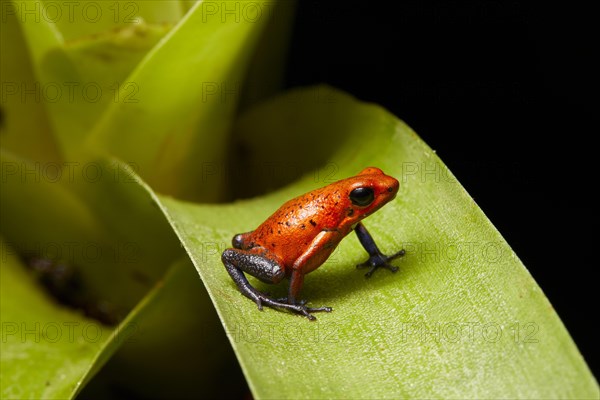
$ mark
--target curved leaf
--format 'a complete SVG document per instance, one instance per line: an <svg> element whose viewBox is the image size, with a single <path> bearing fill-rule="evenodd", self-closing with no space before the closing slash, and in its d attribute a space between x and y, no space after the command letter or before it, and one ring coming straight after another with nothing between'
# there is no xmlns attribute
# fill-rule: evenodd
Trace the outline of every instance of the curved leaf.
<svg viewBox="0 0 600 400"><path fill-rule="evenodd" d="M45 105L37 98L36 85L40 83L36 78L34 65L32 65L32 58L26 46L26 39L23 33L16 14L10 12L11 3L6 0L2 0L0 4L3 14L3 19L0 25L0 63L2 94L0 105L0 135L2 135L2 147L35 160L50 162L58 162L63 158L55 139L49 117Z"/></svg>
<svg viewBox="0 0 600 400"><path fill-rule="evenodd" d="M165 398L190 399L198 398L199 393L207 397L242 398L245 388L242 374L232 369L237 362L210 300L189 258L185 257L174 264L160 282L131 313L123 325L129 328L127 338L120 349L82 392L80 398L119 398L124 388L128 394L135 394L141 398L161 399ZM223 371L228 371L227 378L229 385L223 386Z"/></svg>
<svg viewBox="0 0 600 400"><path fill-rule="evenodd" d="M169 0L137 1L113 1L115 2L86 0L74 3L58 2L51 0L43 0L38 7L41 15L39 21L43 19L56 26L65 42L76 41L105 35L110 32L126 31L128 27L138 24L154 26L171 26L179 21L187 11L176 1ZM29 10L34 10L33 6L29 5ZM22 8L21 2L16 3Z"/></svg>
<svg viewBox="0 0 600 400"><path fill-rule="evenodd" d="M0 308L2 335L0 365L2 372L0 391L3 398L40 398L51 399L72 397L78 390L102 350L115 340L118 332L115 328L106 326L58 304L40 289L39 285L35 282L16 256L16 250L11 248L1 241L2 260L1 265L1 297Z"/></svg>
<svg viewBox="0 0 600 400"><path fill-rule="evenodd" d="M181 11L177 3L166 1L140 2L62 2L23 1L3 2L3 10L9 19L19 21L31 60L31 65L25 60L9 59L8 64L14 68L33 69L33 79L27 80L21 79L9 80L7 84L16 85L17 91L10 97L20 100L24 108L20 114L9 115L12 120L28 119L31 105L45 109L52 128L52 134L63 158L70 161L76 160L83 141L109 104L124 102L139 101L137 83L126 80L127 76L152 47L166 34L178 19ZM165 20L152 17L160 10L173 10L175 5L176 13L166 12ZM9 43L9 51L19 43Z"/></svg>
<svg viewBox="0 0 600 400"><path fill-rule="evenodd" d="M108 161L98 159L85 162L73 162L62 170L53 164L35 163L15 156L5 151L0 151L0 159L2 166L2 189L0 193L2 220L0 232L4 238L19 254L37 256L66 262L80 270L88 291L118 306L121 312L127 313L150 288L152 284L164 274L166 267L181 253L177 241L148 196L145 186L132 174L131 170L114 160Z"/></svg>
<svg viewBox="0 0 600 400"><path fill-rule="evenodd" d="M128 81L135 82L140 92L139 101L115 103L110 108L90 139L90 144L105 149L111 154L139 166L139 173L155 190L174 195L211 201L222 199L223 181L206 173L207 165L212 168L223 163L226 152L227 136L239 99L246 68L260 34L271 14L260 12L267 2L240 1L235 3L219 2L198 2L175 29L157 46L129 77ZM199 167L198 160L203 160Z"/></svg>
<svg viewBox="0 0 600 400"><path fill-rule="evenodd" d="M225 365L231 365L233 355L209 300L188 258L172 264L182 253L178 242L150 196L149 189L135 177L127 167L115 161L94 160L82 165L73 165L56 178L41 167L2 151L0 159L3 173L0 199L2 219L1 277L1 302L2 336L0 364L2 371L1 398L73 398L119 348L102 375L111 377L111 386L126 385L128 391L149 397L169 394L181 398L193 393L199 384L205 393L223 393L240 396L240 385L222 389L216 379ZM45 290L17 259L29 256L40 257L62 263L77 273L76 291L80 284L87 303L92 301L116 316L127 316L118 326L111 327L83 315L84 308L71 308L59 302Z"/></svg>
<svg viewBox="0 0 600 400"><path fill-rule="evenodd" d="M252 138L257 150L299 161L306 150L327 151L333 173L310 175L274 193L256 199L219 206L196 205L160 196L161 204L199 272L222 319L255 397L263 398L597 398L598 385L552 307L514 252L436 155L406 125L378 106L361 103L342 93L322 87L318 89L329 101L314 101L315 88L289 93L248 112L237 129ZM334 307L331 314L319 314L317 322L268 308L263 312L238 292L219 259L235 233L252 230L287 199L333 180L352 175L371 164L400 179L401 189L396 199L364 222L385 253L405 248L408 254L394 263L402 269L397 275L381 270L369 280L353 267L366 258L356 239L350 236L321 268L306 277L302 295L313 305ZM275 288L252 280L258 289L277 295L286 294L285 287ZM290 148L289 143L302 143Z"/></svg>

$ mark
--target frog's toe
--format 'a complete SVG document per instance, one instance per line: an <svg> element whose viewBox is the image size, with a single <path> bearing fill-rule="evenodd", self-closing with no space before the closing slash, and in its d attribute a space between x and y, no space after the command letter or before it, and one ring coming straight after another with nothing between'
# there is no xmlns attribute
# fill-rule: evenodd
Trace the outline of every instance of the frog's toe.
<svg viewBox="0 0 600 400"><path fill-rule="evenodd" d="M303 305L302 305L300 306L299 306L297 311L307 318L312 321L317 320L315 319L317 318L310 313L319 312L331 312L333 308L329 307L307 307Z"/></svg>
<svg viewBox="0 0 600 400"><path fill-rule="evenodd" d="M262 301L260 297L257 297L255 300L255 302L257 306L260 311L263 311Z"/></svg>
<svg viewBox="0 0 600 400"><path fill-rule="evenodd" d="M405 250L400 250L400 251L390 256L380 253L375 254L369 257L367 261L356 266L358 268L363 268L370 267L369 271L364 275L369 278L377 269L381 268L385 268L395 273L399 270L399 268L388 263L392 260L405 255Z"/></svg>
<svg viewBox="0 0 600 400"><path fill-rule="evenodd" d="M407 252L403 249L390 256L385 256L386 261L390 261L402 256L404 256L406 253Z"/></svg>
<svg viewBox="0 0 600 400"><path fill-rule="evenodd" d="M313 308L307 308L307 311L310 312L332 312L332 307L317 307Z"/></svg>
<svg viewBox="0 0 600 400"><path fill-rule="evenodd" d="M275 299L276 302L281 303L290 304L288 300L288 297L283 297ZM298 305L302 306L306 304L307 302L307 300L300 300L295 303L291 305Z"/></svg>

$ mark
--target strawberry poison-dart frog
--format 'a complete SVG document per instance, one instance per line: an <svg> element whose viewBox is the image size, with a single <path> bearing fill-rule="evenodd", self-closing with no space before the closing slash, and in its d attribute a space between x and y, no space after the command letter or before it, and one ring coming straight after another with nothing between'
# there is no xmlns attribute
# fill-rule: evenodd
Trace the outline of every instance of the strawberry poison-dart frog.
<svg viewBox="0 0 600 400"><path fill-rule="evenodd" d="M382 267L394 272L399 269L387 262L405 254L404 249L388 257L381 253L370 234L360 221L375 212L395 197L399 188L399 182L394 178L386 175L378 168L371 167L363 170L356 176L341 180L288 201L254 231L235 235L232 240L233 248L226 249L222 255L222 262L243 295L255 301L261 311L263 305L277 309L286 309L305 316L312 321L316 318L310 313L322 311L331 312L331 307L310 308L297 298L303 284L304 275L313 271L324 263L344 237L354 229L360 242L369 255L369 259L356 267L371 267L365 276L370 277L375 270ZM288 297L281 299L273 299L255 289L248 281L244 272L253 276L264 282L275 284L289 277Z"/></svg>

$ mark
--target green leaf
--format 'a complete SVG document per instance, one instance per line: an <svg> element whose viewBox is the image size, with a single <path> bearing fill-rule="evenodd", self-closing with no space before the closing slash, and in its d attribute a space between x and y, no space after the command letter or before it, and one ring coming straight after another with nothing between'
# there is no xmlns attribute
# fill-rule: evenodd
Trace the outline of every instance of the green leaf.
<svg viewBox="0 0 600 400"><path fill-rule="evenodd" d="M167 0L140 1L122 0L110 2L86 0L75 3L61 2L50 0L45 0L37 5L40 23L43 20L53 25L57 28L65 42L78 41L105 35L111 31L116 32L123 31L136 24L172 26L182 18L186 10L177 1ZM34 6L30 4L25 10L35 10ZM22 2L15 3L21 8L26 7Z"/></svg>
<svg viewBox="0 0 600 400"><path fill-rule="evenodd" d="M0 365L3 374L0 392L3 398L38 398L51 399L72 398L83 389L104 363L121 347L102 374L110 376L112 385L119 384L147 397L166 397L188 398L201 387L203 393L240 395L235 387L223 388L217 384L221 369L229 363L233 355L208 298L188 258L183 259L173 265L163 279L143 298L122 323L115 327L106 326L95 320L82 316L80 312L60 305L46 293L16 256L16 251L0 241L2 260L1 301L0 305L2 334ZM95 390L94 383L82 392L84 398ZM158 357L163 363L156 363Z"/></svg>
<svg viewBox="0 0 600 400"><path fill-rule="evenodd" d="M149 196L147 190L130 169L114 160L95 159L61 165L50 163L35 163L15 156L5 151L0 151L0 159L2 166L2 189L0 193L2 220L0 231L5 240L21 254L29 254L67 262L80 270L89 292L115 305L124 313L128 312L150 288L152 284L164 274L166 267L179 257L180 249L176 239Z"/></svg>
<svg viewBox="0 0 600 400"><path fill-rule="evenodd" d="M113 103L90 139L91 147L100 147L124 160L139 166L139 172L154 190L183 197L214 201L223 198L223 180L211 176L209 180L205 170L224 163L227 147L227 135L238 103L246 69L263 28L269 19L270 13L258 13L268 2L239 1L234 3L220 2L199 2L189 11L181 22L144 60L127 79L139 88L139 101Z"/></svg>
<svg viewBox="0 0 600 400"><path fill-rule="evenodd" d="M110 388L127 388L127 392L143 398L197 398L200 392L207 397L241 398L245 387L241 373L234 374L231 367L236 365L235 357L209 297L188 257L184 257L173 265L162 280L131 313L129 324L130 329L128 337L119 350L81 394L81 398L113 398L120 394L118 389L111 393ZM230 371L228 378L230 385L223 386L223 371Z"/></svg>
<svg viewBox="0 0 600 400"><path fill-rule="evenodd" d="M361 103L342 93L322 86L289 93L247 112L237 127L240 138L246 138L249 154L266 153L281 168L290 167L289 177L299 173L296 163L311 158L315 152L327 166L270 195L226 205L198 205L160 196L160 203L199 272L218 311L253 392L256 398L598 398L598 385L556 313L514 252L436 155L409 127L378 106ZM384 252L406 249L406 256L394 262L402 270L394 275L383 269L367 280L354 266L367 258L355 237L348 237L321 268L306 277L302 296L315 306L333 306L333 313L320 313L314 323L302 317L270 309L262 311L238 292L219 259L234 234L252 230L289 198L338 179L353 175L366 166L376 166L400 180L401 188L396 199L364 222ZM285 284L275 288L251 279L257 288L277 296L286 294ZM263 184L273 176L264 175Z"/></svg>
<svg viewBox="0 0 600 400"><path fill-rule="evenodd" d="M146 396L171 395L182 398L196 390L200 384L204 393L228 393L238 397L240 385L222 389L217 378L221 370L232 364L233 354L210 302L188 258L176 263L167 272L167 267L182 254L179 244L153 200L150 189L137 178L128 167L114 160L95 159L82 163L71 163L65 170L56 169L54 163L32 163L2 150L0 157L2 169L1 214L0 234L11 246L9 251L2 251L2 285L18 286L29 281L33 294L2 289L2 331L9 339L2 342L2 384L0 392L8 397L56 398L73 397L120 347L124 345L102 372L111 378L111 388L116 382L134 392ZM5 272L5 256L23 256L33 255L64 262L79 272L86 296L108 305L118 315L128 315L116 328L106 327L58 304L26 275L24 266L15 267L15 278ZM48 370L44 358L37 357L55 342L24 335L25 328L42 334L45 330L52 334L56 322L66 336L71 323L84 319L75 334L82 335L81 329L102 329L105 335L77 359L70 357L81 345L73 340L66 340L63 347L50 347L61 367ZM27 374L25 381L20 371L29 367L15 358L27 359L43 367ZM66 315L59 319L45 309L55 307ZM61 382L41 393L45 381ZM28 300L30 295L49 304L44 306ZM38 318L43 312L50 320ZM156 364L156 356L165 362Z"/></svg>
<svg viewBox="0 0 600 400"><path fill-rule="evenodd" d="M3 20L0 26L0 63L2 94L0 105L0 134L2 138L2 147L32 159L47 162L58 162L63 157L56 142L46 109L42 102L36 98L36 85L37 81L29 52L16 15L8 11L11 4L7 0L2 0L0 4L3 14Z"/></svg>
<svg viewBox="0 0 600 400"><path fill-rule="evenodd" d="M72 397L89 374L99 354L115 341L117 330L85 317L78 312L66 308L56 303L52 298L42 291L16 256L16 251L0 241L2 255L1 270L1 297L0 308L2 335L0 365L2 372L0 391L3 398L41 398L48 399Z"/></svg>
<svg viewBox="0 0 600 400"><path fill-rule="evenodd" d="M70 167L56 174L43 163L33 163L1 151L2 189L0 196L2 222L0 233L4 243L1 252L2 379L0 393L3 398L73 398L116 351L115 356L101 374L111 378L111 388L116 383L126 386L130 392L146 396L170 395L181 398L195 391L200 384L204 393L227 393L239 397L240 385L222 389L217 378L223 368L231 364L234 357L211 303L187 257L174 263L182 254L179 244L153 200L149 189L124 165L116 161L91 160L83 164L72 163ZM84 294L93 301L126 318L117 327L110 327L82 315L84 311L62 305L42 287L16 257L36 256L64 263L79 274Z"/></svg>
<svg viewBox="0 0 600 400"><path fill-rule="evenodd" d="M18 21L30 55L31 63L23 57L8 60L9 69L33 70L32 78L24 79L17 74L4 84L11 91L5 96L13 102L21 102L22 108L11 109L7 118L15 124L27 125L31 105L44 110L50 123L53 141L58 146L62 158L72 161L78 158L82 142L108 106L115 103L139 101L137 83L127 80L128 75L147 53L171 28L179 18L182 10L176 2L163 1L143 2L65 2L15 1L3 3L3 9L10 21ZM19 43L8 42L6 50L2 47L3 59L10 54ZM156 15L160 10L172 10L160 18Z"/></svg>

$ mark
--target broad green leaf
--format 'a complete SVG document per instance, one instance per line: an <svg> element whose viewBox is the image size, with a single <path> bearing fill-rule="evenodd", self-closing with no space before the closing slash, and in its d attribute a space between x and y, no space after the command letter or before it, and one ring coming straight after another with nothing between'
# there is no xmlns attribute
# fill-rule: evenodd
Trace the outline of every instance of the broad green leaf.
<svg viewBox="0 0 600 400"><path fill-rule="evenodd" d="M187 257L167 269L174 259L182 254L180 246L154 202L149 190L127 167L115 161L94 160L82 165L74 165L54 176L40 162L38 167L3 150L1 154L2 184L0 199L2 217L1 236L10 246L2 247L2 382L0 389L3 398L69 398L78 393L120 346L124 345L102 373L114 383L125 385L133 392L146 396L170 393L179 397L195 393L200 383L205 393L225 393L218 386L217 374L233 360L233 354L206 293ZM128 317L116 327L108 327L56 302L17 260L17 256L35 255L64 262L79 272L87 295L110 306L114 313ZM239 385L228 388L225 392L239 396Z"/></svg>
<svg viewBox="0 0 600 400"><path fill-rule="evenodd" d="M119 350L98 375L81 394L81 398L114 398L120 391L111 392L110 388L127 388L128 393L144 398L198 398L199 393L206 397L241 398L245 387L242 375L233 373L231 366L236 364L235 357L211 302L189 258L185 257L173 265L159 284L131 313L134 317L126 326L130 328L128 337ZM223 386L223 371L229 370L229 385Z"/></svg>
<svg viewBox="0 0 600 400"><path fill-rule="evenodd" d="M2 150L0 157L2 168L2 189L0 193L2 220L0 232L7 242L21 254L30 254L65 261L79 269L89 292L113 304L123 313L128 312L150 288L153 283L164 274L165 268L181 253L177 241L139 180L133 175L131 170L114 160L106 161L99 159L62 165L50 163L32 163Z"/></svg>
<svg viewBox="0 0 600 400"><path fill-rule="evenodd" d="M217 384L222 369L230 363L233 355L206 292L187 258L175 263L161 281L143 298L122 323L114 327L104 325L58 303L42 289L16 255L16 251L0 241L2 255L1 272L1 357L2 381L0 391L2 398L36 398L53 399L72 398L84 388L88 382L117 350L115 358L111 360L100 376L109 376L111 385L124 385L132 393L154 398L167 396L181 398L195 397L195 393L229 394L238 396L241 385L224 388ZM83 399L98 392L93 380L90 387L82 392ZM105 393L112 397L116 393Z"/></svg>
<svg viewBox="0 0 600 400"><path fill-rule="evenodd" d="M198 2L203 0L179 0L179 1L181 5L183 11L184 9L184 12L187 12Z"/></svg>
<svg viewBox="0 0 600 400"><path fill-rule="evenodd" d="M136 1L128 0L102 1L86 0L74 2L58 2L51 0L45 0L37 5L39 19L55 25L66 42L87 39L94 39L95 35L102 36L111 31L115 32L125 30L133 25L141 23L158 26L162 25L171 26L182 18L185 13L184 7L176 1L168 0ZM23 11L36 9L31 5ZM21 2L17 2L22 9Z"/></svg>
<svg viewBox="0 0 600 400"><path fill-rule="evenodd" d="M17 85L18 91L13 97L19 97L22 103L33 103L44 108L51 124L54 140L58 145L63 158L72 162L77 158L82 142L109 104L138 101L139 86L125 79L146 54L170 29L179 18L181 11L177 3L164 1L142 2L67 2L15 1L4 3L3 9L10 18L19 22L31 57L31 65L24 59L9 59L8 63L12 68L33 69L34 79L9 81ZM8 116L12 121L30 118L27 106ZM177 13L167 13L163 20L155 15L161 8L176 9ZM109 15L122 9L128 10L125 16ZM8 51L20 43L8 43Z"/></svg>
<svg viewBox="0 0 600 400"><path fill-rule="evenodd" d="M90 139L91 147L100 147L122 159L139 166L139 172L154 190L183 197L214 201L223 197L223 179L210 173L224 163L227 150L227 136L238 102L247 67L261 32L269 19L270 14L259 11L266 6L278 6L270 2L199 2L189 11L176 28L153 50L127 79L139 87L139 102L113 103Z"/></svg>
<svg viewBox="0 0 600 400"><path fill-rule="evenodd" d="M266 398L598 398L598 385L570 337L543 293L507 243L432 150L424 144L410 128L378 106L361 103L340 92L321 87L292 92L247 112L237 127L240 137L247 137L250 154L263 151L276 160L288 160L290 167L316 153L331 169L317 171L276 192L258 198L227 205L199 205L161 196L159 201L195 265L219 313L255 397ZM355 237L348 237L322 267L306 277L302 295L312 306L331 305L334 312L319 314L317 322L268 308L262 312L238 292L219 259L235 233L252 230L289 198L338 179L353 175L368 165L377 166L400 180L401 188L396 199L364 222L385 253L406 249L406 256L394 262L401 272L379 271L368 281L354 266L367 258ZM285 285L274 287L252 280L257 288L277 296L286 294Z"/></svg>
<svg viewBox="0 0 600 400"><path fill-rule="evenodd" d="M1 266L1 297L0 306L2 342L1 347L0 367L2 371L0 390L1 397L9 399L40 398L48 399L69 398L77 391L94 364L98 356L110 343L115 341L117 330L101 324L59 304L42 290L16 256L16 251L0 241L2 255Z"/></svg>
<svg viewBox="0 0 600 400"><path fill-rule="evenodd" d="M19 92L24 102L31 102L39 104L44 107L51 129L54 141L58 147L61 156L70 160L73 149L79 143L75 139L82 134L78 129L68 130L78 135L70 135L67 141L64 119L64 115L54 113L71 96L63 96L65 85L77 80L74 66L67 56L64 47L64 41L58 28L46 18L43 18L45 4L41 1L28 0L24 1L4 1L2 3L2 10L9 16L13 15L20 24L22 33L30 56L31 64L16 64L16 62L26 62L24 59L8 61L15 68L33 69L33 81L16 82L20 85ZM28 108L24 106L20 114L8 115L13 120L28 118ZM77 126L77 118L73 118L72 124ZM8 46L15 46L19 43L13 43Z"/></svg>
<svg viewBox="0 0 600 400"><path fill-rule="evenodd" d="M3 20L0 26L0 79L1 83L0 120L0 134L2 138L2 147L32 159L47 162L59 162L62 157L58 145L55 141L52 128L45 107L37 96L40 92L35 90L37 81L23 34L16 15L8 12L11 3L6 0L1 0L0 4L3 14Z"/></svg>
<svg viewBox="0 0 600 400"><path fill-rule="evenodd" d="M63 38L56 26L48 19L43 17L43 2L35 0L14 1L2 0L2 8L4 15L14 17L20 23L23 28L23 34L26 40L30 44L28 47L36 74L40 75L40 71L39 67L46 55L61 48L63 44Z"/></svg>
<svg viewBox="0 0 600 400"><path fill-rule="evenodd" d="M65 146L73 149L70 155L74 157L81 143L93 129L107 108L115 104L140 102L140 88L136 83L127 78L132 71L146 55L168 32L174 24L153 25L142 21L90 37L85 37L75 41L65 43L64 52L71 64L71 70L61 68L58 53L50 54L45 61L48 70L53 69L52 64L56 64L56 70L52 72L51 82L59 82L57 90L62 94L60 100L49 105ZM46 87L51 88L52 83L45 83Z"/></svg>

